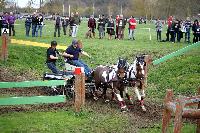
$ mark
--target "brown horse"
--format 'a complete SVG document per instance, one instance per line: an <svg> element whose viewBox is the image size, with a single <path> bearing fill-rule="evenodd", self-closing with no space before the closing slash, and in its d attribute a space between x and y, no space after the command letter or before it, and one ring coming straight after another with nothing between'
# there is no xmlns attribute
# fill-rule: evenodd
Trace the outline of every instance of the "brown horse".
<svg viewBox="0 0 200 133"><path fill-rule="evenodd" d="M144 106L145 88L146 81L147 75L147 66L151 61L151 57L149 56L144 55L140 56L137 56L132 65L131 63L130 65L127 72L126 77L128 84L126 84L130 87L133 87L133 89L136 95L137 96L140 103L140 105L143 111L146 111L146 108Z"/></svg>
<svg viewBox="0 0 200 133"><path fill-rule="evenodd" d="M94 79L97 90L99 88L103 88L103 92L102 94L103 98L107 100L106 92L107 88L111 88L112 90L112 98L113 100L115 96L119 102L120 106L122 111L126 110L127 108L123 99L120 94L120 93L124 87L122 86L125 78L126 76L126 71L128 68L128 64L126 59L119 58L117 65L111 66L112 67L104 66L99 66L94 70L92 74Z"/></svg>

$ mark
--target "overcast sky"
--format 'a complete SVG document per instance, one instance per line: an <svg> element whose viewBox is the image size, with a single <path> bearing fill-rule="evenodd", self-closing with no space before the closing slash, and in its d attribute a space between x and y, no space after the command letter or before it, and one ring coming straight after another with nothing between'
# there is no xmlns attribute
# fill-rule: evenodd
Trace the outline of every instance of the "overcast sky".
<svg viewBox="0 0 200 133"><path fill-rule="evenodd" d="M29 0L15 0L17 3L19 7L26 7L28 3ZM33 7L39 7L39 1L41 0L33 0L34 4L33 3Z"/></svg>

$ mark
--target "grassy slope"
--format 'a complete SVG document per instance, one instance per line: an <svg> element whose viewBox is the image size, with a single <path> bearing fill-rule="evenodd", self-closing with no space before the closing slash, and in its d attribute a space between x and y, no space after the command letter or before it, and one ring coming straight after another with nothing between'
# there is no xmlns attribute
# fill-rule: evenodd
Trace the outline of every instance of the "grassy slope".
<svg viewBox="0 0 200 133"><path fill-rule="evenodd" d="M9 115L1 115L0 128L2 133L3 132L42 132L40 133L49 132L63 132L67 133L71 132L76 133L89 133L94 132L98 133L115 132L131 132L131 129L127 127L132 126L128 122L127 118L123 118L123 116L116 112L113 116L111 113L103 114L99 114L95 112L91 112L85 111L79 114L75 114L74 112L70 110L66 111L62 110L56 110L58 111L45 112L41 112L13 113ZM118 122L121 121L121 123ZM120 124L123 123L122 125Z"/></svg>
<svg viewBox="0 0 200 133"><path fill-rule="evenodd" d="M86 23L83 23L79 28L78 38L83 40L84 46L84 50L91 54L93 57L92 59L88 59L83 56L83 60L87 62L93 68L100 64L111 64L116 62L119 56L126 57L131 61L134 56L135 55L144 53L152 55L153 59L156 59L162 56L172 52L187 45L183 43L178 44L164 43L158 43L155 39L155 31L151 31L153 40L149 42L149 35L147 30L139 29L145 27L149 27L153 28L153 25L138 25L136 33L136 41L131 41L125 40L121 41L115 40L109 40L105 39L101 40L97 39L85 39L84 34L87 30ZM200 52L199 48L182 56L174 58L164 63L157 66L150 66L147 96L151 98L157 98L162 100L165 93L165 88L173 88L176 94L193 94L197 91L195 90L199 85L200 81L200 69L199 65L200 63L199 56ZM9 60L5 63L1 62L0 67L8 67L14 70L17 74L24 73L30 70L34 72L39 78L45 70L44 64L46 55L46 48L28 47L11 44L9 47ZM6 128L10 129L9 125L5 124L14 121L12 126L15 131L23 131L23 125L26 130L39 128L40 132L47 130L45 125L41 123L48 123L48 118L46 121L45 119L51 116L53 117L49 119L56 119L59 117L60 123L56 126L52 126L52 128L58 128L60 131L63 127L63 131L68 128L64 126L68 121L62 118L67 113L58 111L58 116L53 116L54 112L41 113L37 112L29 113L21 113L9 114L1 117L1 121L3 123L0 129L6 130ZM54 38L53 33L48 31L53 30L52 22L47 22L44 28L44 37L40 38L28 38L24 37L24 29L22 21L17 23L22 24L16 26L17 36L13 38L19 39L50 43L51 40L57 40L59 44L69 45L72 39L68 37ZM108 129L114 132L116 127L123 128L115 124L119 119L126 120L125 118L116 118L111 119L109 113L105 121L109 121L106 125L109 127L105 127L105 131ZM87 118L81 119L77 121L76 117L72 116L68 116L70 117L80 125L83 121L90 125L96 126L98 122L94 121L94 123L87 123L90 120ZM20 122L27 121L36 121L34 124L34 122L29 126L25 123L20 123ZM53 124L55 120L49 120L50 128ZM68 131L78 130L79 128L75 129L73 128ZM79 130L81 130L89 127L85 126ZM94 129L98 132L99 128ZM36 123L36 127L30 127L35 125ZM85 132L93 130L89 129ZM164 33L163 34L163 38L165 38ZM88 118L91 114L87 115Z"/></svg>

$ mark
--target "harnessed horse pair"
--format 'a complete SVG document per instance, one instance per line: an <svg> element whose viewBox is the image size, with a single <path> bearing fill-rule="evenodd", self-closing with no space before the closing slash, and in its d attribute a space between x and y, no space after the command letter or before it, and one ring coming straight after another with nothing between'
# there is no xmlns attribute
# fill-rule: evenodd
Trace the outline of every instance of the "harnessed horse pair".
<svg viewBox="0 0 200 133"><path fill-rule="evenodd" d="M99 89L97 88L102 88L103 90L102 96L107 102L107 98L106 94L107 88L111 88L112 90L112 99L113 101L116 97L118 101L121 109L121 111L124 111L129 110L128 109L123 98L123 92L125 91L126 96L130 103L131 104L133 103L131 97L129 96L127 87L132 87L140 102L141 107L143 111L147 111L146 110L143 103L145 102L143 100L145 96L144 86L147 72L147 63L149 60L148 56L137 56L133 63L129 65L126 59L119 58L117 65L111 66L110 67L106 66L99 66L94 70L92 74L97 90ZM141 95L139 90L139 89L141 90ZM93 95L96 97L96 94Z"/></svg>

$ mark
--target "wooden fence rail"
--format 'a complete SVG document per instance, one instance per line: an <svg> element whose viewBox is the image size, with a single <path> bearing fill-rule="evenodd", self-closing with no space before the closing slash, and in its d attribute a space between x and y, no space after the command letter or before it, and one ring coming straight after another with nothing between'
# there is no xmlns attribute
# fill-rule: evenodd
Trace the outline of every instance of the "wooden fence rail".
<svg viewBox="0 0 200 133"><path fill-rule="evenodd" d="M200 133L200 89L199 87L198 94L199 95L192 97L185 97L181 96L178 98L179 99L173 100L173 91L168 89L165 97L164 104L165 107L163 112L162 127L162 133L166 133L167 132L167 128L170 122L170 121L172 114L175 114L174 123L174 128L173 132L176 133L181 133L182 123L182 118L190 118L197 119L197 128L196 133ZM196 109L184 108L187 106L196 106L194 105L198 105L198 109Z"/></svg>
<svg viewBox="0 0 200 133"><path fill-rule="evenodd" d="M22 97L12 97L0 98L0 106L20 105L23 104L36 104L51 103L55 103L66 102L66 97L63 92L63 95L51 96L40 96ZM61 85L65 86L66 85L66 81L72 78L70 75L68 79L67 77L65 80L58 80L40 81L32 81L14 82L0 82L0 89L15 88L35 87L38 86L54 86ZM76 112L79 112L82 106L84 106L85 102L85 74L80 71L77 73L75 73L75 98L74 107ZM79 67L78 69L80 69Z"/></svg>

